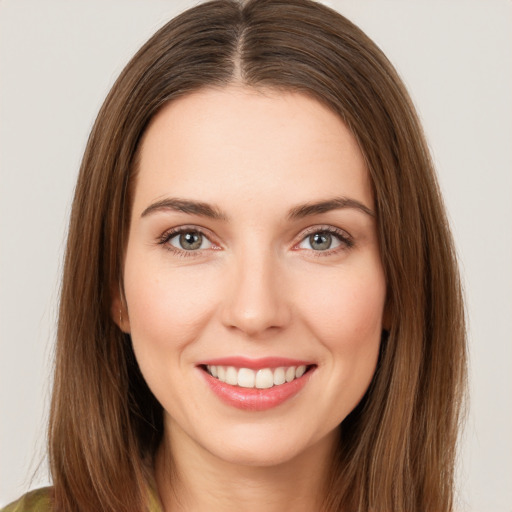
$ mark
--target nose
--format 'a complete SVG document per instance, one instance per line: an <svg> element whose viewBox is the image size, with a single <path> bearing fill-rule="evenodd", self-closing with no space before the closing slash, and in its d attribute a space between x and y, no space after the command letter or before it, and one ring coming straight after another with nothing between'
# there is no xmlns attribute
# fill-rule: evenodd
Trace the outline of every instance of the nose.
<svg viewBox="0 0 512 512"><path fill-rule="evenodd" d="M225 295L221 314L223 323L227 328L237 330L250 337L263 337L286 327L291 320L291 305L289 299L289 293L282 270L270 253L257 254L253 253L240 258L232 270L228 288Z"/></svg>

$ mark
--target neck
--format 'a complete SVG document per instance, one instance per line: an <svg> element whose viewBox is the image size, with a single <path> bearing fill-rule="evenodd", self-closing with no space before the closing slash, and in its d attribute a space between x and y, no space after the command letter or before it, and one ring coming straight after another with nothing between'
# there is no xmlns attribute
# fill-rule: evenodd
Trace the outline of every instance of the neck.
<svg viewBox="0 0 512 512"><path fill-rule="evenodd" d="M321 510L333 450L336 440L336 432L290 460L266 466L239 464L221 459L194 443L188 436L183 436L183 431L172 436L167 435L158 452L155 467L155 476L158 489L164 512L197 512L207 510L214 510L220 512L252 512L264 510L268 512L312 512Z"/></svg>

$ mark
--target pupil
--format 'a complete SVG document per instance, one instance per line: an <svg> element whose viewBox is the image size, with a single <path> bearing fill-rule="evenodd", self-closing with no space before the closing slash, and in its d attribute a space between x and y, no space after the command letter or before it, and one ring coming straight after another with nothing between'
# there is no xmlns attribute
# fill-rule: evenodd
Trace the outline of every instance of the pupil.
<svg viewBox="0 0 512 512"><path fill-rule="evenodd" d="M326 250L330 248L332 240L332 236L328 233L316 233L311 235L309 239L310 239L310 243L312 248L316 250Z"/></svg>
<svg viewBox="0 0 512 512"><path fill-rule="evenodd" d="M180 235L180 246L187 250L191 250L200 249L202 242L202 235L198 233L188 232L189 233L184 233Z"/></svg>

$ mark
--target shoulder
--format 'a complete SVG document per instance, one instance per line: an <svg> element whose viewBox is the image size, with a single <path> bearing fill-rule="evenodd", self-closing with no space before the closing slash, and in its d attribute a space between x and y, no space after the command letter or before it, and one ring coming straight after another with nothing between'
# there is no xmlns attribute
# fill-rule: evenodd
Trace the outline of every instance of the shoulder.
<svg viewBox="0 0 512 512"><path fill-rule="evenodd" d="M52 509L51 504L51 487L46 487L29 492L16 501L1 509L0 512L51 512Z"/></svg>
<svg viewBox="0 0 512 512"><path fill-rule="evenodd" d="M31 491L21 497L21 498L1 509L0 512L53 512L52 501L52 486ZM149 486L149 512L162 512L163 509L155 487Z"/></svg>

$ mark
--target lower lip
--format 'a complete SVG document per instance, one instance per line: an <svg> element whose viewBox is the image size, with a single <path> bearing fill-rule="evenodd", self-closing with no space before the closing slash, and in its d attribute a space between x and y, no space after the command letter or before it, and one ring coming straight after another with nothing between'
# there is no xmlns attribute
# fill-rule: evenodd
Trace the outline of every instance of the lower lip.
<svg viewBox="0 0 512 512"><path fill-rule="evenodd" d="M204 370L200 370L210 388L224 403L239 409L251 411L265 411L281 405L301 391L308 381L313 369L308 370L304 375L290 382L264 389L246 388L231 385L223 382L212 376Z"/></svg>

